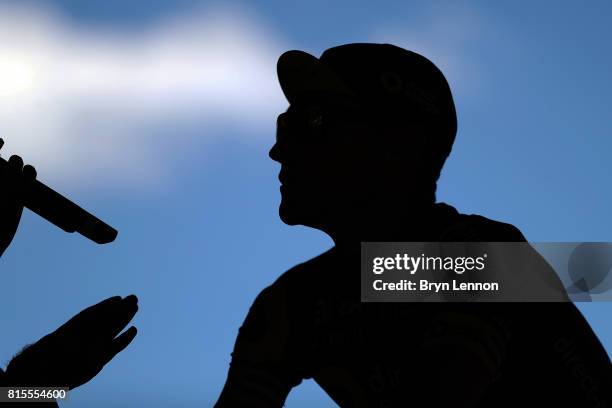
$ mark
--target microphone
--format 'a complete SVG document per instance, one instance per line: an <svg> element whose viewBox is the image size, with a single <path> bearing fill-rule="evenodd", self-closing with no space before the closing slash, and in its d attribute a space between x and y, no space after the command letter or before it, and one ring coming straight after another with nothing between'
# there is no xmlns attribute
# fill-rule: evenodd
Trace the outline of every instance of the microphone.
<svg viewBox="0 0 612 408"><path fill-rule="evenodd" d="M85 210L70 200L47 186L38 180L35 180L31 183L27 183L23 193L23 203L25 207L57 226L63 230L70 233L77 232L89 239L99 244L105 244L114 241L117 236L118 231ZM8 162L0 157L0 172L7 172L10 168ZM0 148L3 143L0 138Z"/></svg>

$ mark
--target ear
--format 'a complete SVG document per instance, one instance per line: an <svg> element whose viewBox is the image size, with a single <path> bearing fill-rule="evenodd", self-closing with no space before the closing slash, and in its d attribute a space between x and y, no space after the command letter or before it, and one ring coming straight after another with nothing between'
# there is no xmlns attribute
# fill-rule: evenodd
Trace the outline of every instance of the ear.
<svg viewBox="0 0 612 408"><path fill-rule="evenodd" d="M385 159L392 163L397 163L406 168L407 164L418 162L422 160L427 150L427 134L423 125L415 124L408 127L404 125L402 126L388 127L382 130L380 137L386 142L382 146L385 150Z"/></svg>

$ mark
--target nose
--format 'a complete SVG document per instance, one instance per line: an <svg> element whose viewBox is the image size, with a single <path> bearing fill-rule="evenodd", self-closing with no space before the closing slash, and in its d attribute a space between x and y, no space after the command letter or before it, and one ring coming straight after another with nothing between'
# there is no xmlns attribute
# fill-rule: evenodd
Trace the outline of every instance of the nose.
<svg viewBox="0 0 612 408"><path fill-rule="evenodd" d="M280 149L278 141L272 146L272 147L269 151L268 156L273 160L280 163Z"/></svg>
<svg viewBox="0 0 612 408"><path fill-rule="evenodd" d="M273 160L280 163L283 155L282 151L287 149L281 146L285 143L284 140L283 133L287 131L286 126L286 121L285 117L286 113L282 113L277 117L276 128L276 138L275 143L270 150L268 156Z"/></svg>

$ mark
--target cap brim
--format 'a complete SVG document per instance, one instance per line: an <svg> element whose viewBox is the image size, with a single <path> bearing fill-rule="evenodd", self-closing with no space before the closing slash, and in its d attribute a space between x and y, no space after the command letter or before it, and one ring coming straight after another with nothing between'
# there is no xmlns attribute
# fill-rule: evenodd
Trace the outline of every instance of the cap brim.
<svg viewBox="0 0 612 408"><path fill-rule="evenodd" d="M280 85L283 92L289 103L294 103L298 97L305 95L316 94L335 95L354 96L354 94L336 74L317 58L312 55L300 50L292 50L284 53L280 56L277 65L277 73Z"/></svg>

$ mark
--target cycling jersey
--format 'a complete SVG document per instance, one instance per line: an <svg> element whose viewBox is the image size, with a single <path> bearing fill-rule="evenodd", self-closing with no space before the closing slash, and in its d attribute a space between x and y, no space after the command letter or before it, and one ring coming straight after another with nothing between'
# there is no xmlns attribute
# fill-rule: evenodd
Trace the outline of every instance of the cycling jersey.
<svg viewBox="0 0 612 408"><path fill-rule="evenodd" d="M524 407L610 407L611 373L610 359L584 318L573 303L361 303L360 298L359 241L354 248L336 247L286 272L257 296L238 334L226 383L215 407L282 407L291 389L305 379L313 379L340 407ZM463 215L444 203L437 206L408 237L414 241L525 241L523 235L513 226L475 215Z"/></svg>

